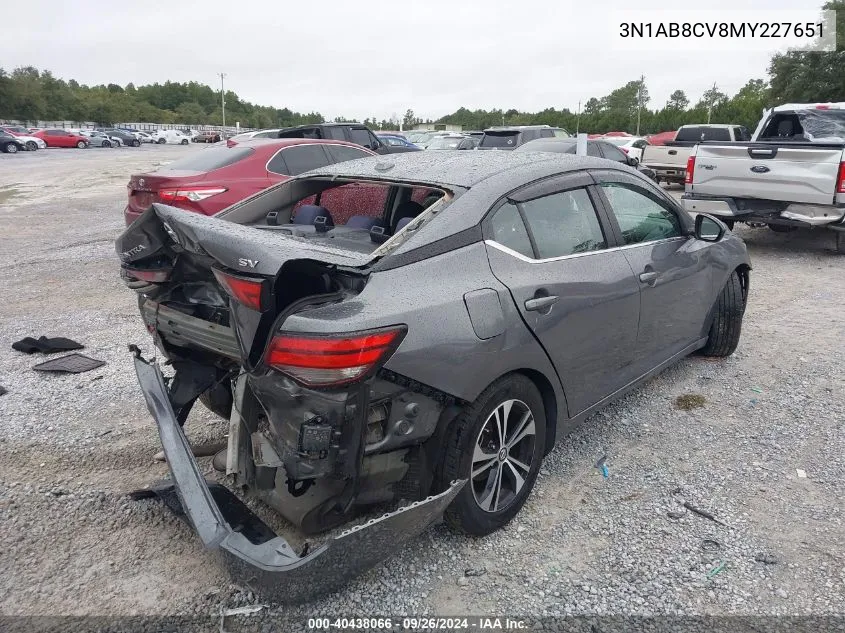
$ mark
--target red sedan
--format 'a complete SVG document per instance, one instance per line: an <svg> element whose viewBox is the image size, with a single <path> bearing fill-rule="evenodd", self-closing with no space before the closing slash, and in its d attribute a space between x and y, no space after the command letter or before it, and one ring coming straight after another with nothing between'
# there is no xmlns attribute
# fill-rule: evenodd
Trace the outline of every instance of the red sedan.
<svg viewBox="0 0 845 633"><path fill-rule="evenodd" d="M213 215L233 204L272 185L309 170L339 162L375 155L375 153L357 145L339 141L302 139L260 139L240 143L231 147L222 145L196 151L155 171L131 176L128 186L128 203L124 213L128 226L153 203L157 202L208 215ZM379 190L374 189L374 195L383 195ZM337 217L335 221L340 225L343 218Z"/></svg>
<svg viewBox="0 0 845 633"><path fill-rule="evenodd" d="M45 141L48 147L76 147L82 149L88 147L89 139L83 136L75 134L63 129L51 129L47 128L34 132L30 135L40 138Z"/></svg>

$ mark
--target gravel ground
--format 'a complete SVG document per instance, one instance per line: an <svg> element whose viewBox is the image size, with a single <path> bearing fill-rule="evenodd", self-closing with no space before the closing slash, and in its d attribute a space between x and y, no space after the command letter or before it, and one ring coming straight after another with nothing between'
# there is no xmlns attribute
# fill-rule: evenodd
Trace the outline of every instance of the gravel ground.
<svg viewBox="0 0 845 633"><path fill-rule="evenodd" d="M268 605L249 621L257 626L274 615L474 614L543 615L707 614L712 615L845 614L845 482L845 373L842 360L845 349L845 258L833 253L830 234L799 231L785 235L742 225L736 230L748 243L753 265L751 296L739 351L726 360L687 359L596 415L559 443L546 461L535 490L519 517L503 531L483 539L457 537L438 525L381 565L334 594L298 608ZM0 570L0 615L207 615L223 609L265 603L247 587L234 582L187 528L155 501L131 502L122 493L165 476L166 467L151 460L159 441L135 383L127 342L153 349L138 316L134 296L119 281L112 242L121 229L127 176L201 147L144 147L136 149L49 150L0 158L0 290L0 383L9 393L0 397ZM10 350L13 340L41 335L67 336L85 343L85 353L108 362L103 368L79 375L44 375L30 370L40 359ZM187 424L191 440L221 439L226 426L199 407ZM703 396L702 408L679 410L674 400L685 393ZM718 523L684 508L684 501L714 516ZM606 454L607 478L594 464Z"/></svg>

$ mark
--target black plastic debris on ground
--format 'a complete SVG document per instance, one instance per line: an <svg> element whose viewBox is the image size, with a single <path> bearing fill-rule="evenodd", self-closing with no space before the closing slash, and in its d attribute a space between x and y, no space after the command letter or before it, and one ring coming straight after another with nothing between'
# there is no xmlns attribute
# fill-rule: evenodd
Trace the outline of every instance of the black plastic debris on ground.
<svg viewBox="0 0 845 633"><path fill-rule="evenodd" d="M5 389L1 384L0 386L0 396L4 395L9 392Z"/></svg>
<svg viewBox="0 0 845 633"><path fill-rule="evenodd" d="M30 337L26 337L12 344L13 349L24 353L31 354L38 352L47 354L75 350L85 348L82 344L67 338L61 337L50 337L42 336L37 339Z"/></svg>
<svg viewBox="0 0 845 633"><path fill-rule="evenodd" d="M92 370L100 367L106 364L105 361L94 359L78 353L68 355L47 361L33 366L33 370L40 371L55 372L80 373Z"/></svg>

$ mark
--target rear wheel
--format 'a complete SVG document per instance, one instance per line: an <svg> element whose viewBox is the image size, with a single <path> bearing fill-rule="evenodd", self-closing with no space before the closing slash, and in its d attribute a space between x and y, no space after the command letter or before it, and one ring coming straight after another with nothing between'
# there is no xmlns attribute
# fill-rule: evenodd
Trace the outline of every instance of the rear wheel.
<svg viewBox="0 0 845 633"><path fill-rule="evenodd" d="M165 138L161 138L156 142L159 144L164 144L166 143L166 139Z"/></svg>
<svg viewBox="0 0 845 633"><path fill-rule="evenodd" d="M444 459L438 473L439 485L444 490L453 480L466 479L467 483L446 511L445 520L453 530L474 535L486 535L508 523L522 508L536 480L544 452L546 419L542 398L535 385L526 377L514 373L497 381L485 390L478 399L453 421L447 433Z"/></svg>
<svg viewBox="0 0 845 633"><path fill-rule="evenodd" d="M181 142L182 145L188 145L189 141L187 139L183 139Z"/></svg>
<svg viewBox="0 0 845 633"><path fill-rule="evenodd" d="M738 271L734 271L731 275L719 296L716 303L713 321L709 332L707 342L701 353L707 356L718 357L726 357L730 355L736 350L740 338L742 321L744 313L746 301Z"/></svg>
<svg viewBox="0 0 845 633"><path fill-rule="evenodd" d="M38 147L37 143L33 141L27 141L25 144L26 149L29 151L37 151Z"/></svg>
<svg viewBox="0 0 845 633"><path fill-rule="evenodd" d="M101 145L102 147L106 148L110 148L111 146L111 142L107 140L104 140Z"/></svg>
<svg viewBox="0 0 845 633"><path fill-rule="evenodd" d="M86 148L87 146L86 142L82 141L78 141L76 145L77 148L82 149Z"/></svg>
<svg viewBox="0 0 845 633"><path fill-rule="evenodd" d="M140 141L136 139L132 141L131 145L134 147L139 147L140 145Z"/></svg>
<svg viewBox="0 0 845 633"><path fill-rule="evenodd" d="M8 142L3 148L3 151L7 153L17 153L18 151L18 145L12 142Z"/></svg>

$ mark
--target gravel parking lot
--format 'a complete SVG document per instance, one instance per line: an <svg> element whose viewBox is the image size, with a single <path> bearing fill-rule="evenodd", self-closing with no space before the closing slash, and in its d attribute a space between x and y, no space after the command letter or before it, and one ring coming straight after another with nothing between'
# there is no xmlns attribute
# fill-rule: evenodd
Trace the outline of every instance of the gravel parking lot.
<svg viewBox="0 0 845 633"><path fill-rule="evenodd" d="M577 432L558 441L522 514L504 530L485 539L457 537L438 525L386 562L330 596L301 607L267 606L255 621L270 614L585 614L845 614L845 365L845 257L834 254L831 234L805 231L784 234L738 224L753 259L751 293L740 350L727 360L687 359L587 421ZM129 502L122 493L164 477L167 466L152 461L159 441L136 384L127 343L153 348L138 315L134 294L121 284L112 242L122 229L127 177L202 147L145 146L138 148L43 151L0 156L0 350L0 383L9 393L0 397L0 613L11 615L54 614L206 614L262 601L249 587L236 584L189 530L156 501ZM84 343L84 353L107 362L103 368L77 375L39 374L30 367L44 359L13 351L10 345L21 337L66 336ZM226 425L198 406L186 426L192 440L222 439ZM701 408L679 409L675 399L685 394L703 396ZM713 515L718 523L684 508L684 501ZM607 478L594 466L606 454Z"/></svg>

